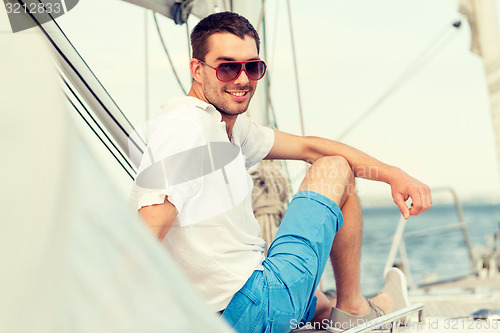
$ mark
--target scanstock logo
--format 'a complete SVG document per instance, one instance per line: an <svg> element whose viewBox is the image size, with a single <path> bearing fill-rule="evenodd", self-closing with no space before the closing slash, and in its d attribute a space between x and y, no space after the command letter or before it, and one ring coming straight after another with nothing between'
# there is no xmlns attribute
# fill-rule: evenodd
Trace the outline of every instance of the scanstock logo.
<svg viewBox="0 0 500 333"><path fill-rule="evenodd" d="M63 15L72 9L78 4L79 0L3 0L13 33L25 30L53 20Z"/></svg>

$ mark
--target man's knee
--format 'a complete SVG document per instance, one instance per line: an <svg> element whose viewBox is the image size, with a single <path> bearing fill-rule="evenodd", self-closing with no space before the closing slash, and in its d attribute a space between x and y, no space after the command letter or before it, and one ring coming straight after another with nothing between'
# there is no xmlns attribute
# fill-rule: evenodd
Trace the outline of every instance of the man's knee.
<svg viewBox="0 0 500 333"><path fill-rule="evenodd" d="M348 177L353 174L349 163L344 157L337 155L334 156L326 156L319 158L313 163L311 168L313 168L326 171L331 174L334 173Z"/></svg>
<svg viewBox="0 0 500 333"><path fill-rule="evenodd" d="M309 171L310 172L327 180L335 180L340 183L344 183L345 182L350 183L354 181L353 173L350 164L344 157L336 155L338 156L328 156L322 157L316 160L312 165Z"/></svg>
<svg viewBox="0 0 500 333"><path fill-rule="evenodd" d="M341 156L327 156L319 158L315 161L309 170L301 186L300 190L310 190L319 193L328 197L340 205L344 201L348 194L348 191L354 183L354 177L350 166L347 160Z"/></svg>

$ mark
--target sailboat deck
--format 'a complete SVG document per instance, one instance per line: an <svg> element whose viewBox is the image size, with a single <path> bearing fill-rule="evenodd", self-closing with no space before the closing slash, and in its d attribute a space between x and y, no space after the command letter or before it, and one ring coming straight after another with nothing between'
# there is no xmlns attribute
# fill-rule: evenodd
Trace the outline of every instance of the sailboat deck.
<svg viewBox="0 0 500 333"><path fill-rule="evenodd" d="M420 302L424 303L424 316L430 317L466 318L478 310L500 310L500 273L492 277L482 278L475 276L469 276L459 280L441 283L424 287L416 293L409 294L412 302Z"/></svg>
<svg viewBox="0 0 500 333"><path fill-rule="evenodd" d="M459 333L464 332L500 332L500 326L500 278L500 272L492 276L483 278L472 275L452 281L437 283L425 286L409 293L411 304L423 303L424 321L419 323L418 312L413 311L405 325L393 327L393 332L417 332L421 333L430 332L434 333L447 332ZM330 332L328 329L316 329L307 326L293 332L308 333ZM359 327L345 332L365 332L372 330ZM472 314L484 309L481 314ZM496 310L495 314L487 312Z"/></svg>

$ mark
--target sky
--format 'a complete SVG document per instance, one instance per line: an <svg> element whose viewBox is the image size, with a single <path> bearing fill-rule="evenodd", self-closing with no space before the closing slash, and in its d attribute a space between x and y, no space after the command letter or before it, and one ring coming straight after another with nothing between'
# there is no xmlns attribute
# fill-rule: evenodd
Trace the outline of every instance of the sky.
<svg viewBox="0 0 500 333"><path fill-rule="evenodd" d="M396 165L433 188L452 187L465 199L500 200L500 180L489 107L489 101L482 60L470 51L470 30L465 18L460 29L453 29L450 24L461 18L456 0L319 0L315 1L290 1L305 134L336 139L383 95L395 81L437 37L442 36L444 45L434 57L356 126L342 141L392 165ZM119 0L82 0L75 8L57 20L72 42L127 116L136 124L144 123L145 119L159 110L162 103L172 97L182 95L160 43L150 12ZM299 111L287 8L285 0L266 0L266 38L268 73L271 83L271 96L280 130L300 134ZM175 67L188 90L190 82L188 64L189 58L186 26L176 26L170 19L159 17L160 26ZM357 183L361 198L368 202L391 200L388 185L361 180ZM290 165L295 183L303 169L302 164ZM148 64L148 98L146 94L146 48ZM447 201L446 194L435 193L436 199ZM199 19L191 17L188 23L191 29Z"/></svg>

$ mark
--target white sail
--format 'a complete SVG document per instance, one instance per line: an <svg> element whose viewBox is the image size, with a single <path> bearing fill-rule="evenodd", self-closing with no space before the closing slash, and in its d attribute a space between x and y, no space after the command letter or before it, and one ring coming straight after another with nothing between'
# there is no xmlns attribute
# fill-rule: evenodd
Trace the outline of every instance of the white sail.
<svg viewBox="0 0 500 333"><path fill-rule="evenodd" d="M231 332L230 327L207 307L159 243L123 201L69 117L68 105L64 103L59 81L47 48L36 27L23 33L11 34L6 17L0 16L0 92L2 103L1 141L2 167L0 258L2 269L0 276L0 333L36 332L40 333L119 332Z"/></svg>
<svg viewBox="0 0 500 333"><path fill-rule="evenodd" d="M493 125L495 133L498 161L500 161L500 40L494 0L459 0L459 10L467 19L470 25L471 35L471 51L480 56L483 60L490 98L490 105Z"/></svg>

